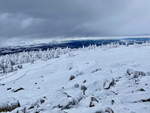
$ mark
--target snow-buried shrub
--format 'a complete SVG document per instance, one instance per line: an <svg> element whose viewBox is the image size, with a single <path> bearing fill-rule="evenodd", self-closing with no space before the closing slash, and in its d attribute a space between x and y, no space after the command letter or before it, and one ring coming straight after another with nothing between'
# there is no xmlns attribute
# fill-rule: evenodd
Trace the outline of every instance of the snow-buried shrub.
<svg viewBox="0 0 150 113"><path fill-rule="evenodd" d="M136 84L138 84L141 78L145 76L147 76L147 74L145 72L141 71L136 71L131 69L127 69L127 73L126 71L127 74L126 74L129 80L133 80Z"/></svg>
<svg viewBox="0 0 150 113"><path fill-rule="evenodd" d="M13 109L13 113L43 113L43 112L45 109L43 105L44 104L46 103L47 99L45 96L41 98L40 98L34 102L29 104L27 104L15 109L14 111Z"/></svg>
<svg viewBox="0 0 150 113"><path fill-rule="evenodd" d="M131 69L127 69L127 73L130 77L131 79L141 77L141 76L145 76L147 74L145 72L141 71L135 71Z"/></svg>
<svg viewBox="0 0 150 113"><path fill-rule="evenodd" d="M105 80L103 86L104 89L109 89L113 86L115 85L115 80L113 78L109 80Z"/></svg>
<svg viewBox="0 0 150 113"><path fill-rule="evenodd" d="M5 99L1 99L0 102L0 112L9 112L21 106L20 105L20 104L18 100L14 98L9 98Z"/></svg>
<svg viewBox="0 0 150 113"><path fill-rule="evenodd" d="M109 107L106 108L101 110L98 110L94 113L114 113L114 111Z"/></svg>

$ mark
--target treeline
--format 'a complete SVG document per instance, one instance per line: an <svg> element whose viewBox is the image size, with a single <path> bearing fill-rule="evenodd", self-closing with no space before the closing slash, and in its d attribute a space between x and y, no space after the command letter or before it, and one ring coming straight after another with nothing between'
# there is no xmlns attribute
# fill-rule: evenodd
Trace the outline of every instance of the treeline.
<svg viewBox="0 0 150 113"><path fill-rule="evenodd" d="M52 58L56 58L63 54L67 53L72 50L68 48L63 49L59 48L57 49L48 49L44 51L41 50L37 51L24 52L13 54L5 55L0 57L0 74L2 74L12 72L22 68L23 67L22 64L27 63L33 63L38 60L44 60L44 61L48 60Z"/></svg>

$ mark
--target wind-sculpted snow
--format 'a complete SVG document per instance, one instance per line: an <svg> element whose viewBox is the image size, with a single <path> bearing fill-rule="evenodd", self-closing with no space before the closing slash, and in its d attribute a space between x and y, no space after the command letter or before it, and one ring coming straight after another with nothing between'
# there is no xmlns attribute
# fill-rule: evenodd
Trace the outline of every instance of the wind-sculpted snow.
<svg viewBox="0 0 150 113"><path fill-rule="evenodd" d="M10 110L2 109L5 113L7 111L13 113L149 113L150 109L149 104L150 106L150 82L150 69L149 71L150 63L149 59L150 55L150 45L133 45L131 46L117 46L93 47L78 49L74 51L70 51L65 54L61 54L58 58L53 58L45 61L41 60L37 60L35 63L29 64L30 63L23 64L23 68L14 72L8 73L0 79L0 100L4 101L0 102L0 108L7 108L7 103L9 98L13 99L15 104L17 102L19 106L17 106ZM12 101L8 103L13 103Z"/></svg>

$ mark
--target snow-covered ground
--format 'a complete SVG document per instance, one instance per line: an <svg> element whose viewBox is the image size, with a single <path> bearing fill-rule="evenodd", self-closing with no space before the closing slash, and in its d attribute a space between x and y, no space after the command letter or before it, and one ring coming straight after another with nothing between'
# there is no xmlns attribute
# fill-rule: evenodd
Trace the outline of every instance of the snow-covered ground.
<svg viewBox="0 0 150 113"><path fill-rule="evenodd" d="M128 46L130 47L122 46L115 48L102 47L104 48L97 47L93 49L85 48L70 52L66 54L62 55L58 58L51 59L47 61L43 61L39 60L33 64L24 64L23 69L10 73L5 75L0 78L0 112L6 110L1 110L1 108L5 108L5 106L10 106L17 103L16 107L12 108L13 109L12 113L150 113L150 60L150 46L135 46Z"/></svg>

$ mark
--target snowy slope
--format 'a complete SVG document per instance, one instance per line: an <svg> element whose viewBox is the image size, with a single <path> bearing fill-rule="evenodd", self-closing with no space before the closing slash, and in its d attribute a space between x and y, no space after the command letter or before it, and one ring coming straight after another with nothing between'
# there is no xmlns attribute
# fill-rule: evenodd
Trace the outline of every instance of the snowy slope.
<svg viewBox="0 0 150 113"><path fill-rule="evenodd" d="M0 108L6 103L10 100L19 102L21 107L19 107L12 111L14 113L80 113L150 113L150 82L149 84L150 78L150 46L130 46L128 47L122 46L115 48L99 47L92 49L85 48L77 50L61 56L59 58L51 59L47 61L38 61L33 64L25 64L23 69L9 74L4 77L0 77Z"/></svg>

